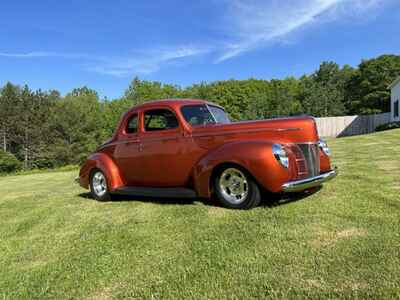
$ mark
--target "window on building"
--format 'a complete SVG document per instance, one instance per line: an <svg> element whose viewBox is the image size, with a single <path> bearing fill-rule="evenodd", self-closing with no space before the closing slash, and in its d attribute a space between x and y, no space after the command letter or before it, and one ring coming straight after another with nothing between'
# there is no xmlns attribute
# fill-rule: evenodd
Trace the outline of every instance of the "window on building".
<svg viewBox="0 0 400 300"><path fill-rule="evenodd" d="M396 100L394 103L394 118L398 118L399 116L399 100Z"/></svg>
<svg viewBox="0 0 400 300"><path fill-rule="evenodd" d="M178 120L177 119L172 111L165 109L152 109L154 110L149 110L144 113L145 132L146 131L154 131L171 129L176 128L179 126Z"/></svg>

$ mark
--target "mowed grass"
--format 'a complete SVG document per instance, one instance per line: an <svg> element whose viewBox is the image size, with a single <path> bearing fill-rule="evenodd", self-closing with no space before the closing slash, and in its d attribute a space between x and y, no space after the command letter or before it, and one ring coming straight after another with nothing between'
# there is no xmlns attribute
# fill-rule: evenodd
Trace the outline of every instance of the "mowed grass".
<svg viewBox="0 0 400 300"><path fill-rule="evenodd" d="M100 203L80 195L86 191L72 183L77 171L0 177L0 299L121 299L126 298L149 299L224 299L275 298L400 298L400 129L382 133L339 139L330 141L334 163L340 168L340 176L326 185L318 192L302 199L285 199L273 205L267 200L261 207L248 211L228 210L198 201L188 201L119 199L115 202Z"/></svg>

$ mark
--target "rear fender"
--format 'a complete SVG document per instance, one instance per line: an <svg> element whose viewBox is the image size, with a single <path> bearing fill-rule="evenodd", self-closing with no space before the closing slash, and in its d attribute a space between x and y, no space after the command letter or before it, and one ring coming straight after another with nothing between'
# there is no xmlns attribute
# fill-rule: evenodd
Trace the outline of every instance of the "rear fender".
<svg viewBox="0 0 400 300"><path fill-rule="evenodd" d="M211 196L210 184L213 170L218 166L225 163L231 163L239 165L246 169L262 187L271 192L277 192L281 190L282 184L288 181L290 177L288 170L283 167L275 158L272 151L272 143L263 141L240 141L226 144L206 154L196 165L194 171L194 178L196 190L199 196L207 198Z"/></svg>
<svg viewBox="0 0 400 300"><path fill-rule="evenodd" d="M82 167L80 171L80 185L85 188L89 188L90 175L93 169L98 169L102 171L105 175L107 179L108 187L109 191L113 192L112 191L122 186L124 186L124 182L117 166L113 160L106 154L102 153L95 153L90 156L86 161Z"/></svg>

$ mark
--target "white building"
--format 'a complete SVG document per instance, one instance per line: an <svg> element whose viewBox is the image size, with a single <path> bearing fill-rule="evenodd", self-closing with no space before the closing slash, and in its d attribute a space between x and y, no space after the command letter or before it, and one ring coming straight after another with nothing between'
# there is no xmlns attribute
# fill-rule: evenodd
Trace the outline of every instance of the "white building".
<svg viewBox="0 0 400 300"><path fill-rule="evenodd" d="M391 122L400 121L399 111L400 109L400 77L399 77L388 87L391 91Z"/></svg>

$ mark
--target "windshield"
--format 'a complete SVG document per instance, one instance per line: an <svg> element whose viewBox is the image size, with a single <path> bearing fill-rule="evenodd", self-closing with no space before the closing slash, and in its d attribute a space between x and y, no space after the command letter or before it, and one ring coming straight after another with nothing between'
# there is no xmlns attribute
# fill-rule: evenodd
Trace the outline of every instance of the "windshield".
<svg viewBox="0 0 400 300"><path fill-rule="evenodd" d="M181 107L181 111L185 119L190 125L194 126L198 126L212 124L220 123L221 124L225 124L230 123L230 119L226 113L222 108L216 106L200 104L201 105L189 105Z"/></svg>

